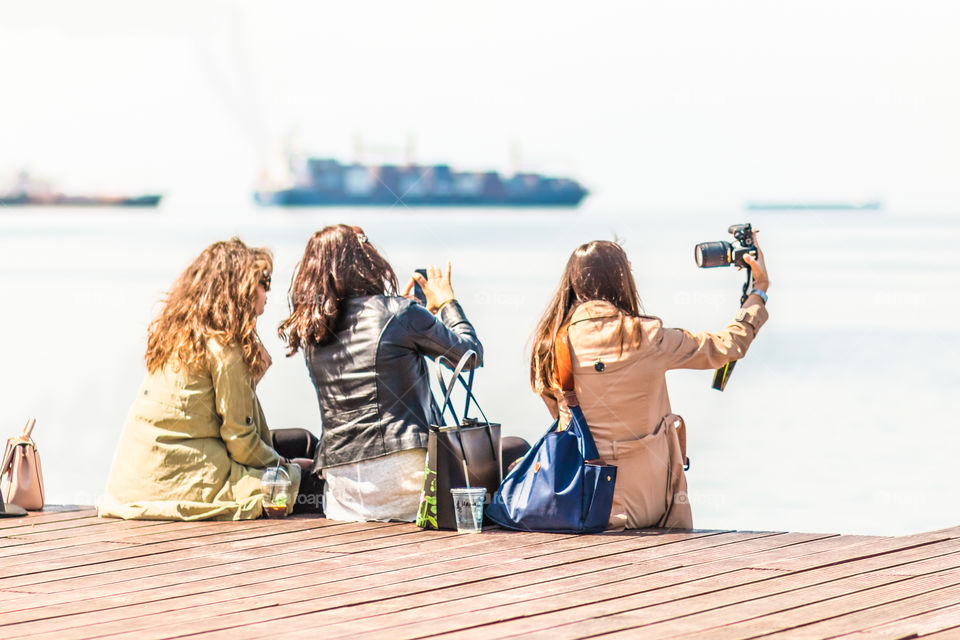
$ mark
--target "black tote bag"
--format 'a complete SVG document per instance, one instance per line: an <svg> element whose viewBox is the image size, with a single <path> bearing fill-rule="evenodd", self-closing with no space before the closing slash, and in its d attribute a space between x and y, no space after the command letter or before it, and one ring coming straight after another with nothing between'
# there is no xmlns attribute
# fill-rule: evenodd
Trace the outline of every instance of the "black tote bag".
<svg viewBox="0 0 960 640"><path fill-rule="evenodd" d="M416 524L425 529L456 529L454 506L450 489L458 487L485 487L487 491L486 503L498 488L502 480L501 424L489 422L472 393L474 370L470 371L467 382L463 379L462 370L477 354L471 349L460 360L448 385L444 381L442 371L442 357L437 359L437 372L444 394L443 403L437 412L441 424L430 426L425 474ZM467 392L462 422L455 413L451 399L453 389L458 380ZM482 420L467 417L472 400L480 412ZM448 411L453 418L453 425L447 425L444 415Z"/></svg>

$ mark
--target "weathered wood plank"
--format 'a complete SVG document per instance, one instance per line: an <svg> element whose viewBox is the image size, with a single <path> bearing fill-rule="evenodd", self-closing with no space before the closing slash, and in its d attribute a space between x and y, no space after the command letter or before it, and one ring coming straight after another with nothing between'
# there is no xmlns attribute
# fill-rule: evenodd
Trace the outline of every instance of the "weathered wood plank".
<svg viewBox="0 0 960 640"><path fill-rule="evenodd" d="M939 588L923 593L913 593L912 584L905 584L905 589L908 593L903 599L895 602L871 604L865 608L847 613L831 609L822 619L811 609L806 613L814 613L804 625L795 627L765 636L770 638L798 640L805 639L816 640L844 635L848 636L869 627L879 628L898 623L902 626L896 637L903 637L905 628L911 633L917 633L942 630L947 627L942 616L936 626L929 626L931 619L927 619L928 625L924 631L920 631L920 625L916 622L921 616L942 611L956 607L951 616L954 624L960 624L960 587ZM892 627L887 627L886 631L887 635L893 635Z"/></svg>
<svg viewBox="0 0 960 640"><path fill-rule="evenodd" d="M785 638L828 637L888 638L913 633L949 634L960 629L960 526L898 538L767 532L691 531L642 531L586 536L568 536L488 530L478 536L459 536L453 532L425 532L407 524L353 523L298 519L199 523L98 520L90 508L32 515L20 522L0 521L0 636L68 640L109 636L118 640L147 640L187 636L226 640L276 637L279 623L284 636L400 640L442 636L483 639L516 636L554 640L599 635L606 637L691 637L724 640L773 634Z"/></svg>
<svg viewBox="0 0 960 640"><path fill-rule="evenodd" d="M329 599L329 595L321 600L322 608L324 612L323 616L324 626L330 621L330 609L341 606L350 606L350 611L356 611L355 606L357 603L355 596L348 594L348 601L333 602ZM376 596L390 599L398 596L394 587L385 587L382 594L372 593L368 591L362 594L367 601L372 597ZM436 579L431 579L429 585L423 585L418 588L422 591L432 593L441 590L442 584L437 584ZM293 603L297 607L307 607L307 611L315 610L317 608L315 604L308 601L304 602ZM281 617L292 613L291 609L286 606L276 611L283 612L275 616L271 613L271 617ZM469 582L460 585L459 596L469 593L470 589L463 590L464 584L469 587L476 587L476 581L473 584ZM597 562L609 564L615 558L610 556L606 557L601 556L595 559ZM216 623L221 625L230 614L224 614L216 617ZM262 612L253 612L253 621L255 622L263 618ZM527 573L523 573L524 584L533 578ZM549 554L537 554L542 559L554 554ZM514 578L521 573L516 569L512 576ZM251 630L244 626L244 634L249 633ZM711 539L716 541L711 544L720 544L721 540ZM765 536L769 534L749 534L756 536ZM604 570L606 568L601 564L596 567ZM196 630L195 625L190 625L190 630ZM614 557L619 560L622 555L618 555ZM509 557L505 560L510 561L515 558ZM676 549L676 553L681 553L680 549ZM451 595L450 598L456 598L456 595ZM299 617L300 620L307 620L303 617ZM234 621L234 623L243 622L247 620L241 621ZM508 534L507 535L514 536L519 534ZM470 574L475 576L475 571ZM580 565L578 562L578 570ZM239 615L247 615L242 613Z"/></svg>
<svg viewBox="0 0 960 640"><path fill-rule="evenodd" d="M242 575L245 585L272 581L281 584L290 578L302 575L311 575L344 567L352 568L367 567L372 574L390 570L384 563L398 560L397 548L384 548L381 552L357 556L299 548L295 554L278 549L276 553L249 559L189 568L173 572L91 586L90 578L77 579L68 589L29 599L30 609L24 609L16 603L0 603L0 612L16 611L18 615L3 618L7 623L87 611L110 608L108 597L123 594L125 604L198 594L223 589L225 580ZM410 562L436 562L446 557L468 557L542 543L547 536L518 539L495 543L480 537L435 537L412 544L398 555ZM74 602L73 611L52 606ZM333 557L343 558L339 563L328 562ZM305 551L310 551L307 561L303 560Z"/></svg>
<svg viewBox="0 0 960 640"><path fill-rule="evenodd" d="M163 529L173 523L168 523L145 521L132 521L100 520L85 526L64 527L61 523L50 523L50 529L39 530L46 525L40 525L36 530L0 536L0 544L4 550L4 558L11 558L15 556L82 544L88 541L103 541L109 538L124 535L131 537L142 534L147 534L152 530Z"/></svg>
<svg viewBox="0 0 960 640"><path fill-rule="evenodd" d="M776 616L764 613L756 617L718 628L696 629L684 623L686 634L670 634L663 637L688 637L735 640L755 637L759 634L768 635L812 620L831 618L843 613L869 611L875 615L882 615L882 609L893 605L901 600L908 594L948 590L949 602L955 602L960 589L956 588L960 583L960 575L941 574L911 578L893 583L886 583L876 574L867 574L845 583L831 583L828 588L820 587L820 592L812 598L827 596L821 600L804 604L785 598L778 602L773 598L742 607L733 616L751 616L758 612L767 611L769 607L783 606L788 607L774 612ZM729 620L730 612L723 611L712 622L725 619ZM815 633L812 637L824 637Z"/></svg>
<svg viewBox="0 0 960 640"><path fill-rule="evenodd" d="M224 552L239 553L246 549L254 549L266 544L281 544L301 531L311 531L337 526L337 531L377 530L381 527L367 527L329 521L312 521L302 520L284 524L275 524L254 533L245 528L222 526L229 523L217 523L210 529L198 524L196 530L179 531L169 536L138 543L136 539L121 537L110 541L133 546L87 558L82 555L51 553L42 555L40 559L27 558L9 567L0 566L0 589L107 571L113 571L131 566L146 566ZM203 549L197 548L202 543Z"/></svg>
<svg viewBox="0 0 960 640"><path fill-rule="evenodd" d="M540 551L528 559L510 551L499 551L483 557L485 562L482 566L470 558L456 558L442 562L417 566L402 558L385 568L390 570L388 579L382 570L372 574L362 569L342 568L333 576L313 575L287 582L265 596L261 587L231 586L214 594L215 600L208 605L193 606L178 615L178 619L197 618L196 622L186 622L184 632L221 628L230 624L227 616L238 611L245 613L252 609L255 617L264 612L282 617L313 611L318 594L318 586L325 585L321 599L326 600L329 606L346 606L384 597L435 589L444 586L469 583L492 575L501 576L593 558L601 562L616 563L618 555L610 546L631 544L665 545L682 541L698 535L682 533L619 539L613 543L584 548L582 539L572 536L551 545L551 552ZM168 611L182 603L166 600L130 610L112 611L113 615L125 615L129 618L108 624L98 620L90 636L130 629L137 638L143 640L156 634L158 620L169 618ZM49 630L52 638L64 625L64 620L54 620L31 623L31 630ZM512 538L544 535L501 532L490 532L490 544L497 545L495 537ZM65 637L74 638L85 637L72 631ZM197 605L198 599L192 596L188 604ZM603 541L606 536L595 536L596 541ZM270 609L263 610L264 603L269 603ZM169 632L171 627L164 626L164 633ZM433 532L419 532L420 537ZM699 536L713 536L712 531Z"/></svg>
<svg viewBox="0 0 960 640"><path fill-rule="evenodd" d="M944 566L960 566L957 541L945 541L941 549L945 554L935 558L919 555L915 549L859 561L777 576L764 583L750 583L718 589L681 600L650 603L645 607L613 613L592 625L597 633L621 631L616 637L626 637L638 627L658 637L693 637L706 639L751 637L780 630L783 623L790 627L788 611L807 605L817 605L822 613L834 608L839 614L849 610L841 608L851 601L842 599L854 595L882 602L894 601L902 582L913 579L877 571L876 564L886 557L884 563L908 561L926 564L926 569L931 575L922 575L908 588L921 589L918 585L949 586L960 577L937 575ZM556 629L550 638L573 637L572 633ZM613 606L618 608L630 599L625 599ZM820 601L831 601L824 606Z"/></svg>
<svg viewBox="0 0 960 640"><path fill-rule="evenodd" d="M877 626L864 625L865 629L843 636L852 640L876 640L898 638L896 639L918 636L928 637L928 634L935 634L940 631L952 631L956 637L960 637L960 603L952 605Z"/></svg>
<svg viewBox="0 0 960 640"><path fill-rule="evenodd" d="M14 518L6 518L0 519L0 530L4 530L23 527L29 527L50 522L63 521L96 517L97 512L95 508L89 507L73 507L60 510L29 512L27 516Z"/></svg>
<svg viewBox="0 0 960 640"><path fill-rule="evenodd" d="M490 627L469 629L451 637L482 638L486 632L498 637L523 633L526 637L559 638L578 637L584 621L589 619L593 634L607 633L663 621L671 622L650 632L656 634L672 631L677 618L708 611L729 604L752 600L759 594L779 593L821 583L831 575L836 579L860 574L872 570L927 558L930 552L920 547L912 540L888 539L872 544L857 545L853 549L840 549L796 558L798 569L793 573L745 568L713 577L680 584L641 585L630 591L612 592L608 590L578 592L558 603L538 603L537 607L516 607L473 613L461 620L451 619L448 624L478 625L482 622ZM956 541L946 540L936 544L945 545L944 554L953 549ZM854 557L846 562L838 562L837 558L845 554ZM698 629L707 628L694 618L692 624ZM884 555L877 552L881 547L889 550ZM749 567L766 563L747 563Z"/></svg>
<svg viewBox="0 0 960 640"><path fill-rule="evenodd" d="M103 574L108 581L117 579L123 571L136 572L140 576L182 571L189 561L191 567L207 559L223 561L262 556L266 554L265 545L277 555L286 552L284 545L315 539L314 548L330 547L337 543L329 541L338 537L348 540L391 537L400 525L387 525L380 527L368 527L361 523L347 523L316 525L305 522L265 531L263 536L252 537L241 529L221 534L213 534L195 538L190 537L119 549L105 553L67 558L65 568L59 568L60 560L41 564L41 571L0 579L0 589L20 588L40 591L44 588L35 585L55 583L55 590L63 587L67 579ZM120 579L132 577L130 573L124 573Z"/></svg>
<svg viewBox="0 0 960 640"><path fill-rule="evenodd" d="M664 578L670 568L698 567L706 574L714 560L782 550L789 546L797 551L805 545L828 539L816 534L783 534L756 538L746 537L733 543L695 549L657 559L640 560L614 569L606 569L598 572L588 563L578 569L585 572L572 578L567 574L556 571L541 572L539 576L528 574L521 584L511 577L487 580L463 587L439 589L411 596L392 598L357 606L324 611L299 617L306 625L323 625L324 639L343 638L376 638L388 632L392 638L416 637L427 623L433 631L444 632L444 620L453 615L518 603L528 604L534 600L561 598L567 593L594 587L618 588L623 582ZM260 628L269 636L269 623L244 626L244 633L259 638ZM208 637L226 637L228 631Z"/></svg>

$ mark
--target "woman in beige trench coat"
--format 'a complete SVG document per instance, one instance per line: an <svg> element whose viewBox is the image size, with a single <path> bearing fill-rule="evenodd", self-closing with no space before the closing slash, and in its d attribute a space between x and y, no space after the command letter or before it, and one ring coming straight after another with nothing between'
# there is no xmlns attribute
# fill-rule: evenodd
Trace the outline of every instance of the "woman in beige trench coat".
<svg viewBox="0 0 960 640"><path fill-rule="evenodd" d="M256 333L256 319L264 310L273 262L268 250L247 247L239 239L211 244L175 282L161 313L149 328L146 361L148 373L127 416L109 476L106 492L98 503L99 515L135 519L198 520L202 519L235 520L260 517L262 509L261 479L265 468L282 463L292 481L288 513L292 510L300 483L301 467L313 462L283 459L271 445L270 433L254 387L271 362Z"/></svg>
<svg viewBox="0 0 960 640"><path fill-rule="evenodd" d="M659 318L642 315L637 290L626 254L617 243L596 240L580 246L569 258L561 283L537 329L531 363L531 382L555 418L559 415L562 429L571 419L555 374L554 343L558 330L567 324L575 391L602 460L619 467L608 529L658 527L693 528L680 441L686 437L682 419L672 413L664 373L671 369L714 369L742 357L767 317L765 302L769 282L762 253L758 250L757 260L749 256L755 287L731 323L722 331L696 333L665 327Z"/></svg>

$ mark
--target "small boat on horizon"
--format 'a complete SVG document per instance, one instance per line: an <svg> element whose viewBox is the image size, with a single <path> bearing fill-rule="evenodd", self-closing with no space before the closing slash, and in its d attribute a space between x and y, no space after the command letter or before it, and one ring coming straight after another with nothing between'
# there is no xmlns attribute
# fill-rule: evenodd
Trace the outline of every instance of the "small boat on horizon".
<svg viewBox="0 0 960 640"><path fill-rule="evenodd" d="M883 204L881 200L867 200L865 201L751 201L746 203L745 208L751 211L876 211L882 209Z"/></svg>
<svg viewBox="0 0 960 640"><path fill-rule="evenodd" d="M22 171L5 191L0 191L0 207L19 206L115 207L137 207L150 208L158 206L163 196L162 194L140 194L136 195L114 194L69 194L59 191L46 181L35 179L27 171Z"/></svg>

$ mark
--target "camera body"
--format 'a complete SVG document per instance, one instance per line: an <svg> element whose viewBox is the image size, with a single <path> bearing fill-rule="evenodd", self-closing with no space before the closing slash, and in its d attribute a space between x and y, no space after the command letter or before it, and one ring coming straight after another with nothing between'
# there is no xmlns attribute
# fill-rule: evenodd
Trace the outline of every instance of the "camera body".
<svg viewBox="0 0 960 640"><path fill-rule="evenodd" d="M734 265L739 267L750 268L744 259L745 255L757 256L757 250L753 240L753 231L750 223L730 225L728 232L734 236L734 242L721 241L700 243L695 246L695 260L698 267L703 268L721 267Z"/></svg>

